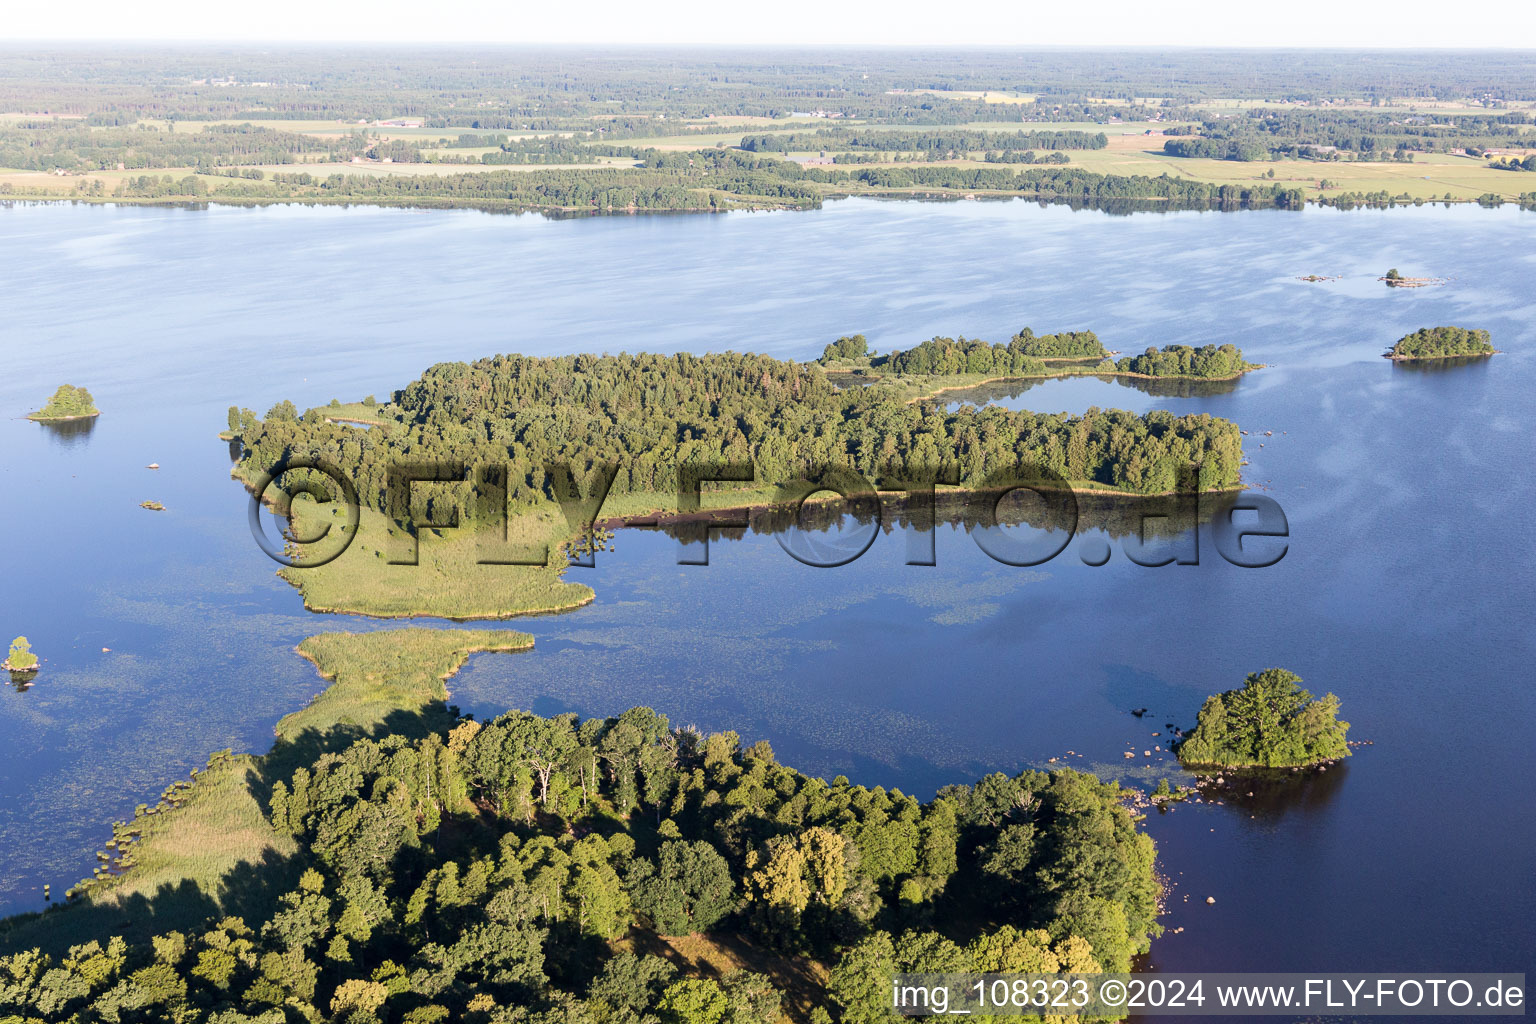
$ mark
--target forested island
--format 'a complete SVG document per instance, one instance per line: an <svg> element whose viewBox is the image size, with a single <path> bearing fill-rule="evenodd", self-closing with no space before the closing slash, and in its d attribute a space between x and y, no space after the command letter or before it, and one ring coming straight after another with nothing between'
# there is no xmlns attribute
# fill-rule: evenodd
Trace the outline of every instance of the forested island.
<svg viewBox="0 0 1536 1024"><path fill-rule="evenodd" d="M286 460L320 457L355 483L363 511L357 540L335 561L315 569L285 570L312 610L345 610L397 616L432 613L467 619L565 608L591 601L591 589L560 579L561 558L544 559L596 518L681 511L679 488L688 467L736 466L715 499L739 508L784 502L781 490L848 468L868 481L933 479L942 466L953 466L960 489L985 489L995 473L1021 473L1045 486L1145 496L1173 492L1184 469L1195 465L1201 490L1225 490L1239 485L1243 449L1237 425L1213 416L1095 409L1082 416L1046 415L995 407L947 412L897 387L837 388L820 366L745 354L498 357L468 363L441 363L399 392L367 431L334 422L319 408L299 417L292 403L279 403L260 421L241 412L243 450L233 473L248 485ZM451 461L461 466L454 479L418 487L420 521L457 522L460 529L417 545L406 532L404 512L392 506L388 478L391 465ZM573 512L556 503L572 493L585 497ZM419 554L421 565L399 565L402 551ZM567 464L575 480L551 472Z"/></svg>
<svg viewBox="0 0 1536 1024"><path fill-rule="evenodd" d="M1179 761L1187 766L1213 766L1237 768L1277 768L1313 765L1349 756L1350 752L1346 739L1349 723L1338 721L1339 700L1331 693L1317 699L1300 687L1301 678L1288 670L1273 668L1249 674L1242 687L1209 697L1199 712L1196 728L1176 747Z"/></svg>
<svg viewBox="0 0 1536 1024"><path fill-rule="evenodd" d="M608 718L543 717L516 710L484 724L445 708L443 682L472 650L526 647L530 639L515 633L407 630L314 637L300 648L334 683L311 708L283 720L275 748L261 759L215 754L207 768L116 829L109 850L116 868L75 886L65 907L6 921L0 936L0 1011L25 1019L131 1019L273 1024L294 1018L362 1024L383 1021L772 1024L785 1012L796 1023L884 1020L892 971L1123 971L1159 930L1153 841L1138 831L1117 787L1071 770L988 776L921 802L900 792L808 777L778 763L766 742L745 745L734 732L700 735L645 707ZM700 960L678 969L680 941Z"/></svg>
<svg viewBox="0 0 1536 1024"><path fill-rule="evenodd" d="M1453 326L1440 326L1429 328L1422 328L1398 340L1385 354L1386 358L1396 361L1428 360L1472 356L1484 356L1497 354L1490 341L1490 334L1487 330L1462 328Z"/></svg>
<svg viewBox="0 0 1536 1024"><path fill-rule="evenodd" d="M6 659L0 664L0 668L15 673L31 673L37 670L39 663L38 657L32 650L27 637L23 636L18 636L11 642Z"/></svg>
<svg viewBox="0 0 1536 1024"><path fill-rule="evenodd" d="M95 406L93 397L87 389L65 384L59 386L48 402L42 409L28 414L27 418L36 421L65 421L98 416L100 412Z"/></svg>

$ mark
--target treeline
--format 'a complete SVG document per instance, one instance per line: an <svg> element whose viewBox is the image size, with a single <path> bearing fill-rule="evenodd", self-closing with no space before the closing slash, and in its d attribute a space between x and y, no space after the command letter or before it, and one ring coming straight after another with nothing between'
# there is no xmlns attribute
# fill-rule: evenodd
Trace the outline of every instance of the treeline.
<svg viewBox="0 0 1536 1024"><path fill-rule="evenodd" d="M1526 156L1522 159L1512 155L1504 158L1491 161L1489 165L1492 169L1515 171L1536 171L1536 154Z"/></svg>
<svg viewBox="0 0 1536 1024"><path fill-rule="evenodd" d="M387 175L335 174L322 176L299 172L273 174L270 184L219 184L217 195L225 198L346 200L364 202L433 204L440 201L460 205L600 213L644 211L707 211L725 208L735 196L748 206L755 202L791 206L819 205L821 195L816 190L763 175L742 174L709 177L647 172L633 169L553 170L534 172L491 171L438 175Z"/></svg>
<svg viewBox="0 0 1536 1024"><path fill-rule="evenodd" d="M1140 374L1155 377L1186 377L1220 379L1235 377L1254 367L1244 360L1241 350L1230 344L1201 346L1197 348L1185 345L1175 344L1160 349L1149 346L1142 355L1120 358L1114 365L1119 372Z"/></svg>
<svg viewBox="0 0 1536 1024"><path fill-rule="evenodd" d="M1229 344L1194 347L1176 344L1159 349L1151 346L1141 355L1124 357L1110 364L1107 351L1092 331L1035 336L1027 327L1007 343L989 343L974 339L937 337L911 348L871 360L872 368L907 374L934 375L978 374L1000 376L1036 376L1052 371L1046 360L1103 361L1100 368L1114 372L1131 373L1152 377L1232 378L1254 367L1244 361L1241 350ZM854 339L842 339L837 345L848 343Z"/></svg>
<svg viewBox="0 0 1536 1024"><path fill-rule="evenodd" d="M1070 770L987 776L973 786L948 786L927 804L899 792L813 778L779 764L765 741L743 748L735 732L700 735L645 707L606 720L512 712L485 724L463 718L414 741L396 733L320 755L273 784L266 808L272 828L297 845L289 861L251 870L297 879L268 913L210 920L203 928L163 933L144 943L92 940L57 958L34 950L0 958L0 1012L22 1020L115 1020L271 1024L288 1021L508 1024L773 1024L780 1019L783 979L743 971L687 978L660 956L615 951L612 942L630 935L742 935L780 954L787 978L812 958L834 966L811 1020L856 1024L885 1018L892 971L1125 971L1159 930L1153 842L1138 830L1116 787Z"/></svg>
<svg viewBox="0 0 1536 1024"><path fill-rule="evenodd" d="M1422 114L1321 108L1299 109L1256 108L1244 119L1222 118L1205 120L1197 130L1199 138L1166 140L1163 150L1171 156L1247 161L1286 157L1316 160L1411 160L1414 153L1449 152L1455 149L1478 155L1487 147L1520 146L1530 140L1531 115L1522 111L1491 114L1440 113Z"/></svg>
<svg viewBox="0 0 1536 1024"><path fill-rule="evenodd" d="M1437 358L1470 355L1486 355L1495 353L1488 330L1463 328L1454 326L1439 326L1420 329L1398 340L1387 353L1390 358L1403 360Z"/></svg>
<svg viewBox="0 0 1536 1024"><path fill-rule="evenodd" d="M1231 487L1238 482L1242 456L1239 430L1232 422L1204 415L1093 410L1083 416L1045 415L994 407L953 413L904 401L880 389L838 389L817 369L762 356L728 353L703 356L653 354L543 358L506 355L464 363L442 363L393 396L396 418L368 431L268 415L260 429L247 437L241 468L253 478L294 454L324 457L350 476L367 506L388 512L388 467L407 460L458 459L473 465L510 465L509 498L532 504L558 496L545 464L569 462L579 474L598 464L617 463L612 493L677 493L681 466L753 463L758 485L769 486L816 477L827 467L849 467L871 479L901 472L918 473L957 464L963 481L978 486L988 475L1026 464L1072 480L1143 493L1171 491L1180 468L1196 463L1204 487ZM484 493L471 502L467 483L454 490L465 516L473 517Z"/></svg>
<svg viewBox="0 0 1536 1024"><path fill-rule="evenodd" d="M1054 152L1041 156L1030 150L1020 151L989 151L982 155L983 161L987 163L1020 164L1027 165L1037 163L1060 164L1066 164L1070 162L1070 158L1063 152Z"/></svg>
<svg viewBox="0 0 1536 1024"><path fill-rule="evenodd" d="M671 126L681 118L780 117L817 110L895 125L933 126L975 121L1037 122L1135 120L1163 115L1188 121L1190 104L1214 97L1322 101L1417 97L1470 100L1490 107L1536 97L1536 73L1519 52L1465 54L1450 62L1431 54L1186 51L1179 53L992 52L832 50L634 53L598 50L549 52L472 47L395 52L387 65L341 49L233 51L192 48L30 49L0 55L0 110L206 121L251 118L350 121L414 115L433 127L480 127L514 131L536 125L583 131L597 118L639 122L665 113ZM994 103L975 95L987 89L1034 97L1033 102Z"/></svg>
<svg viewBox="0 0 1536 1024"><path fill-rule="evenodd" d="M1242 161L1257 161L1267 159L1271 153L1264 145L1253 139L1235 139L1196 138L1192 139L1170 139L1164 142L1164 153L1174 157Z"/></svg>
<svg viewBox="0 0 1536 1024"><path fill-rule="evenodd" d="M815 208L828 196L933 190L994 193L1105 207L1123 201L1151 200L1188 206L1300 208L1305 202L1303 190L1270 184L1214 185L1163 175L1158 177L1101 175L1070 168L963 167L927 164L850 169L802 166L792 161L728 149L675 152L627 149L642 166L520 172L486 171L436 175L315 174L304 170L274 173L268 182L248 179L201 183L205 191L175 192L158 179L128 183L118 195L139 198L207 197L227 201L319 200L432 205L454 205L598 213L650 210L681 211L723 210L733 206ZM406 146L400 153L404 160L419 157L418 151Z"/></svg>
<svg viewBox="0 0 1536 1024"><path fill-rule="evenodd" d="M742 138L741 148L750 152L855 151L863 150L926 153L949 155L986 151L1063 150L1097 150L1107 147L1107 137L1103 132L1060 131L896 130L837 128L807 132L749 135Z"/></svg>
<svg viewBox="0 0 1536 1024"><path fill-rule="evenodd" d="M69 171L176 168L202 165L217 167L245 164L292 164L318 158L333 160L348 159L367 148L359 135L327 140L253 125L216 125L160 131L150 127L92 128L76 122L60 122L34 128L0 127L0 166L43 171L58 169Z"/></svg>
<svg viewBox="0 0 1536 1024"><path fill-rule="evenodd" d="M1037 336L1027 326L1007 343L988 343L984 341L937 337L907 350L893 352L875 363L894 373L933 375L976 374L1023 376L1045 374L1048 368L1045 359L1084 359L1103 358L1108 354L1092 331L1074 332Z"/></svg>
<svg viewBox="0 0 1536 1024"><path fill-rule="evenodd" d="M1217 185L1174 177L1166 174L1157 177L1096 174L1076 169L1033 169L1017 172L994 167L970 168L951 166L904 166L900 167L874 167L848 173L848 180L877 190L890 189L939 188L972 191L989 191L1096 203L1120 200L1168 200L1189 204L1300 209L1306 204L1302 189L1269 184Z"/></svg>

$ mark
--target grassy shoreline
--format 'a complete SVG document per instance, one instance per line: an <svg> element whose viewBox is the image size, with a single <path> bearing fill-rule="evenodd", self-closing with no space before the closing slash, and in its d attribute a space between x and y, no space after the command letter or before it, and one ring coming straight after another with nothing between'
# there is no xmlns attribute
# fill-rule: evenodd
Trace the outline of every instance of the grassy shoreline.
<svg viewBox="0 0 1536 1024"><path fill-rule="evenodd" d="M62 416L46 416L35 413L28 414L25 419L35 422L68 422L95 418L101 415L100 411Z"/></svg>
<svg viewBox="0 0 1536 1024"><path fill-rule="evenodd" d="M274 727L274 743L265 755L218 753L187 783L174 783L155 806L142 805L131 821L114 828L114 846L105 851L113 870L99 875L75 898L38 913L18 914L0 921L0 952L14 952L35 947L56 951L109 933L144 940L175 928L193 928L206 918L232 913L262 896L241 885L258 872L272 872L281 883L288 881L295 844L270 826L260 797L271 780L288 776L295 764L363 736L385 732L424 733L449 720L447 682L474 653L527 651L535 643L531 635L512 631L408 628L361 633L322 633L302 641L295 653L311 662L328 685L303 708L287 714Z"/></svg>

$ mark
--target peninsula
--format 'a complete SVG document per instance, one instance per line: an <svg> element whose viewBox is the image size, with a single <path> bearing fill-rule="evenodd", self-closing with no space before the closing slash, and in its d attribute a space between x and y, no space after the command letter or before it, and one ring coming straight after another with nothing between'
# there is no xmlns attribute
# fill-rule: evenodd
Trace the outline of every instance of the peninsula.
<svg viewBox="0 0 1536 1024"><path fill-rule="evenodd" d="M779 763L766 741L745 745L734 731L703 734L642 706L605 719L511 711L486 723L456 714L443 683L473 651L526 648L529 637L503 632L412 629L312 637L300 649L334 683L306 712L283 719L273 750L260 758L222 753L115 830L96 875L72 888L67 904L0 925L0 972L32 981L0 990L0 1011L33 1019L104 1018L131 1004L153 1019L378 1021L506 1020L511 1009L585 1020L728 1021L741 1024L879 1019L892 971L1126 971L1160 930L1154 842L1139 830L1119 788L1072 769L989 775L974 785L948 786L927 803L896 791L812 778Z"/></svg>

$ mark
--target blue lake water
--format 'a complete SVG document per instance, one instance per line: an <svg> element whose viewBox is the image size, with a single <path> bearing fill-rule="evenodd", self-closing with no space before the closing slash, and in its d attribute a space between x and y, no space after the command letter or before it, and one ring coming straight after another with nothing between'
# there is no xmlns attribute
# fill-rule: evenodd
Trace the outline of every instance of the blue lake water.
<svg viewBox="0 0 1536 1024"><path fill-rule="evenodd" d="M800 565L767 533L713 541L709 567L678 566L673 538L624 530L593 569L572 569L599 597L577 613L523 620L533 652L476 657L451 684L456 704L484 715L515 705L604 715L644 702L680 721L769 739L784 762L915 792L1056 758L1143 786L1183 776L1159 746L1168 721L1189 726L1204 696L1276 664L1341 697L1353 738L1373 741L1340 769L1219 805L1184 806L1147 822L1174 888L1151 963L1163 969L1524 969L1536 947L1536 823L1529 791L1536 763L1536 634L1527 626L1536 600L1536 487L1527 466L1536 417L1536 216L1512 209L1179 213L1123 217L1029 204L839 202L813 213L556 221L479 213L286 208L197 210L17 205L0 208L0 480L6 559L0 633L29 635L45 666L31 690L0 690L0 898L6 911L39 907L44 881L60 890L88 872L109 826L220 748L264 751L276 720L323 685L292 646L321 629L393 628L391 623L308 614L251 539L221 430L225 408L386 395L434 362L500 353L740 349L808 359L841 333L864 332L881 351L941 334L1004 340L1019 330L1094 329L1111 349L1231 342L1268 367L1220 393L1159 394L1089 377L986 396L1016 408L1075 412L1092 405L1220 414L1246 428L1247 482L1283 505L1292 533L1286 558L1266 570L1230 566L1205 542L1199 566L1137 567L1114 542L1108 565L1083 564L1105 536L1089 530L1049 564L1025 569L992 562L961 528L940 526L934 567L907 566L900 531L880 536L860 560L835 570ZM1421 371L1388 363L1379 353L1408 330L1445 323L1488 328L1505 354L1471 365ZM67 434L19 419L63 381L89 386L105 413L89 429ZM1446 287L1392 291L1374 279L1387 268L1451 280Z"/></svg>

